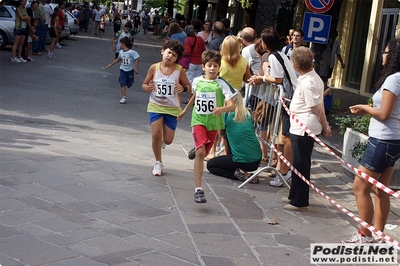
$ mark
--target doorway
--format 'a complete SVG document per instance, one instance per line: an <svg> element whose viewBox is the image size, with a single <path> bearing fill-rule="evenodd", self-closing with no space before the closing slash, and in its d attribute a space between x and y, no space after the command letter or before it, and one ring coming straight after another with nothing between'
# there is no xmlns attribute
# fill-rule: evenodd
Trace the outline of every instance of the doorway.
<svg viewBox="0 0 400 266"><path fill-rule="evenodd" d="M399 9L395 8L384 8L382 11L378 35L378 41L375 54L373 74L372 73L370 93L374 93L376 88L373 88L374 84L378 81L382 68L382 54L388 42L395 37L395 33L398 19L399 15Z"/></svg>

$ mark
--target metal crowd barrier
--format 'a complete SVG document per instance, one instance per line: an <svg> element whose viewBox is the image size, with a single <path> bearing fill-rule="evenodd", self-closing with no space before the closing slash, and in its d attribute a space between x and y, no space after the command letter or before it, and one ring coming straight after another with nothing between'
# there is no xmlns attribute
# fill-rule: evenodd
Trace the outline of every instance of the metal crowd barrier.
<svg viewBox="0 0 400 266"><path fill-rule="evenodd" d="M249 86L245 93L246 97L244 100L246 105L251 111L254 114L258 104L262 100L269 104L273 111L269 112L270 116L266 115L264 116L263 121L258 123L254 121L257 139L268 147L269 151L268 150L269 157L267 165L260 168L237 188L241 188L257 176L264 171L272 171L278 176L286 187L290 189L289 185L276 168L272 166L274 154L273 146L277 146L275 144L278 137L281 122L282 104L280 100L284 95L284 90L283 86L270 83L266 83L258 86ZM261 136L263 131L268 131L270 136L266 140Z"/></svg>

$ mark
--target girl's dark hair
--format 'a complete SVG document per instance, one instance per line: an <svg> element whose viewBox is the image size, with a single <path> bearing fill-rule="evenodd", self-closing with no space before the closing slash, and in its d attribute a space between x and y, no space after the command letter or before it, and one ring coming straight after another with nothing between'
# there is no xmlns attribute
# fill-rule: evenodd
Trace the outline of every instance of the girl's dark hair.
<svg viewBox="0 0 400 266"><path fill-rule="evenodd" d="M262 31L261 38L269 52L273 52L279 50L280 46L280 37L278 33L274 29L270 28L267 28Z"/></svg>
<svg viewBox="0 0 400 266"><path fill-rule="evenodd" d="M255 42L255 50L260 57L266 53L266 50L265 52L262 46L262 41L263 40L259 39Z"/></svg>
<svg viewBox="0 0 400 266"><path fill-rule="evenodd" d="M51 15L51 19L55 19L57 16L59 9L59 7L55 7L52 14Z"/></svg>
<svg viewBox="0 0 400 266"><path fill-rule="evenodd" d="M389 50L387 55L386 56L386 63L384 66L379 79L375 85L375 88L378 89L381 87L387 77L395 73L400 71L400 39L394 39L390 41L389 40L388 46L387 44Z"/></svg>
<svg viewBox="0 0 400 266"><path fill-rule="evenodd" d="M201 31L203 23L202 25L202 23L199 19L193 18L190 22L190 23L194 28L196 32Z"/></svg>

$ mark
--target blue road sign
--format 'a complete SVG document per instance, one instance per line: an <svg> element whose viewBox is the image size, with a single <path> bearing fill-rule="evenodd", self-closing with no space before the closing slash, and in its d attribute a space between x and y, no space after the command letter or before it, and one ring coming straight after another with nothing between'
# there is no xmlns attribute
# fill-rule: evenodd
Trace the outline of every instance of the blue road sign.
<svg viewBox="0 0 400 266"><path fill-rule="evenodd" d="M303 25L304 37L304 41L323 44L327 44L328 42L331 23L332 17L328 15L319 14L306 12L304 15Z"/></svg>

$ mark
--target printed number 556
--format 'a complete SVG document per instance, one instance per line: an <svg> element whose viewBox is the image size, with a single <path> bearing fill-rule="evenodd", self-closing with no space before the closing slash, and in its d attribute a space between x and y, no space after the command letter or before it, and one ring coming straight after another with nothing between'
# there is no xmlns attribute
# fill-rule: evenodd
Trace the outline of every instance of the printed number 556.
<svg viewBox="0 0 400 266"><path fill-rule="evenodd" d="M197 99L196 102L197 112L207 112L211 113L212 112L214 108L214 104L213 101L210 101Z"/></svg>

